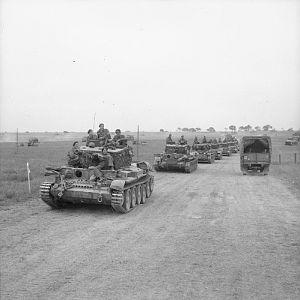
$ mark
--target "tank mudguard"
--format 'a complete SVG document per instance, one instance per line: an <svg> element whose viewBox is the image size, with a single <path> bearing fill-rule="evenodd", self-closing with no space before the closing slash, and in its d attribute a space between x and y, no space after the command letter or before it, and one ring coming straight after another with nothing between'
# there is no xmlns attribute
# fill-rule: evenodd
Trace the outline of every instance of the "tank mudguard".
<svg viewBox="0 0 300 300"><path fill-rule="evenodd" d="M115 190L122 191L124 188L125 184L125 180L113 180L111 183L110 188Z"/></svg>

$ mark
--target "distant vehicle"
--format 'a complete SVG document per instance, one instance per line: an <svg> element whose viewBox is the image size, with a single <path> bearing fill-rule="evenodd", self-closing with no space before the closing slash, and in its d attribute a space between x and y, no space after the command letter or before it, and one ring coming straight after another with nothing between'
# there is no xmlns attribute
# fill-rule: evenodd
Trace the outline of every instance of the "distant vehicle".
<svg viewBox="0 0 300 300"><path fill-rule="evenodd" d="M220 145L222 149L222 155L225 156L231 156L231 152L232 153L229 147L229 143L227 142L224 142L220 143Z"/></svg>
<svg viewBox="0 0 300 300"><path fill-rule="evenodd" d="M154 154L154 167L156 171L169 170L181 170L187 173L191 173L193 171L197 169L198 161L197 153L193 152L191 154L189 145L183 145L167 144L164 153L158 154Z"/></svg>
<svg viewBox="0 0 300 300"><path fill-rule="evenodd" d="M215 151L210 149L212 148L210 146L208 143L205 143L201 144L194 144L192 148L192 149L198 153L198 162L201 163L208 163L210 164L214 162L215 160Z"/></svg>
<svg viewBox="0 0 300 300"><path fill-rule="evenodd" d="M293 138L294 138L298 141L300 141L300 131L298 131L293 134Z"/></svg>
<svg viewBox="0 0 300 300"><path fill-rule="evenodd" d="M31 138L30 138L28 142L28 146L38 146L39 145L39 141L38 138L34 137L33 137Z"/></svg>
<svg viewBox="0 0 300 300"><path fill-rule="evenodd" d="M238 153L239 149L237 144L235 142L231 141L232 142L228 142L230 151L232 152L230 153Z"/></svg>
<svg viewBox="0 0 300 300"><path fill-rule="evenodd" d="M222 154L223 149L221 147L219 143L213 143L209 144L211 145L212 152L213 150L215 154L215 160L221 160L223 155Z"/></svg>
<svg viewBox="0 0 300 300"><path fill-rule="evenodd" d="M132 135L126 135L126 139L129 141L133 141L132 142L134 141L134 136Z"/></svg>
<svg viewBox="0 0 300 300"><path fill-rule="evenodd" d="M296 136L296 139L295 137L291 137L289 138L285 141L285 145L291 145L289 146L297 145L298 144L298 140Z"/></svg>
<svg viewBox="0 0 300 300"><path fill-rule="evenodd" d="M240 154L240 168L244 175L255 172L262 173L265 175L267 175L269 171L269 167L271 162L271 154L272 150L271 139L270 137L265 135L266 136L244 136L241 141Z"/></svg>

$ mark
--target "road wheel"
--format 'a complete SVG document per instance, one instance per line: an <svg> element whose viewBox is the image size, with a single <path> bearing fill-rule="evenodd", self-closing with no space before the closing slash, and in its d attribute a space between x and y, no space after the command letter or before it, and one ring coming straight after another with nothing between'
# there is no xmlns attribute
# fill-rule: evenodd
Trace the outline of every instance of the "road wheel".
<svg viewBox="0 0 300 300"><path fill-rule="evenodd" d="M134 208L136 205L136 201L137 203L136 198L136 188L134 187L132 188L131 189L131 208Z"/></svg>
<svg viewBox="0 0 300 300"><path fill-rule="evenodd" d="M149 198L151 194L150 181L145 184L146 186L146 197Z"/></svg>
<svg viewBox="0 0 300 300"><path fill-rule="evenodd" d="M154 168L156 171L160 171L160 167L156 165L155 164Z"/></svg>
<svg viewBox="0 0 300 300"><path fill-rule="evenodd" d="M129 189L127 190L125 190L124 194L123 198L124 196L124 201L122 206L123 206L124 209L127 213L130 209L131 205L131 193Z"/></svg>
<svg viewBox="0 0 300 300"><path fill-rule="evenodd" d="M136 202L138 206L141 202L142 195L141 194L141 185L138 185L136 188Z"/></svg>
<svg viewBox="0 0 300 300"><path fill-rule="evenodd" d="M141 203L144 204L146 203L146 186L145 184L141 184Z"/></svg>

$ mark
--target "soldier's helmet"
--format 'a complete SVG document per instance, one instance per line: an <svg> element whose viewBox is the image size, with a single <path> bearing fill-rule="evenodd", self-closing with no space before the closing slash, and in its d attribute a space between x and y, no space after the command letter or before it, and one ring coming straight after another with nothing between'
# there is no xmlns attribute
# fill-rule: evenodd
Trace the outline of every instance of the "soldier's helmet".
<svg viewBox="0 0 300 300"><path fill-rule="evenodd" d="M95 143L93 142L89 142L88 146L91 148L94 148L95 147Z"/></svg>
<svg viewBox="0 0 300 300"><path fill-rule="evenodd" d="M121 133L121 130L120 129L116 129L115 131L116 135L117 133Z"/></svg>

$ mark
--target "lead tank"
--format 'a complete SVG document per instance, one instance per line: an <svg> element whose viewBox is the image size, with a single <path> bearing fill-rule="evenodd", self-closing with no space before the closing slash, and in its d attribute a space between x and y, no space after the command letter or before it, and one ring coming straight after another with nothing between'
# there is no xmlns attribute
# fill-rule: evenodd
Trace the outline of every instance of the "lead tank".
<svg viewBox="0 0 300 300"><path fill-rule="evenodd" d="M82 146L80 149L80 158L82 163L82 167L64 166L57 168L47 166L45 176L54 176L54 180L44 182L40 187L40 195L42 200L52 208L60 208L64 206L68 203L77 203L98 204L111 205L114 210L120 213L126 213L130 211L140 204L144 204L151 195L154 188L154 177L150 173L151 169L151 165L144 161L137 162L133 163L130 147L126 147L121 149L108 149L108 153L112 157L113 163L113 167L100 169L92 163L95 157L102 158L103 147L94 147Z"/></svg>

